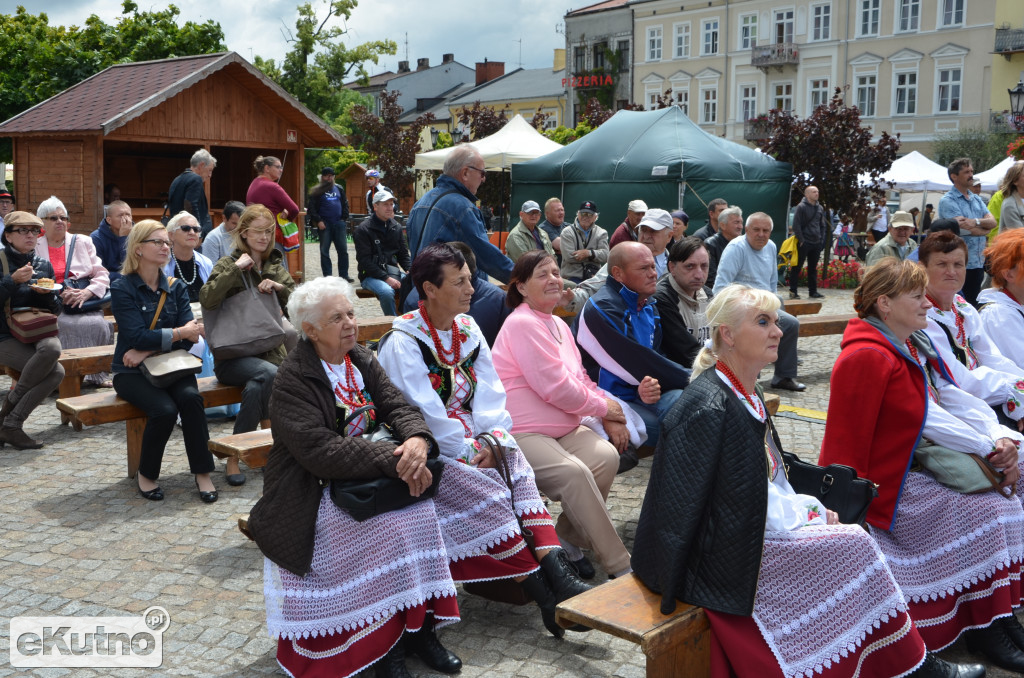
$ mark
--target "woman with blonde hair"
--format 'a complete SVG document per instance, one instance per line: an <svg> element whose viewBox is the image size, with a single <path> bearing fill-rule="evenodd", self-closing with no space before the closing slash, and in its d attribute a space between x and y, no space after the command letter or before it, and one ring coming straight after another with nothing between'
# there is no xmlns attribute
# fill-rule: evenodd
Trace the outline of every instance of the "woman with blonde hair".
<svg viewBox="0 0 1024 678"><path fill-rule="evenodd" d="M207 444L209 437L203 399L194 374L186 374L164 388L153 385L138 367L150 355L175 349L188 349L200 339L201 327L193 317L186 284L178 278L171 284L163 272L171 252L171 239L163 225L156 220L144 220L135 225L128 236L122 274L111 286L111 305L118 328L113 360L114 388L118 395L143 410L147 418L142 438L140 463L137 477L139 494L147 500L158 501L164 498L163 490L157 485L164 450L180 414L185 449L201 500L206 503L216 502L218 495L210 477L215 465Z"/></svg>
<svg viewBox="0 0 1024 678"><path fill-rule="evenodd" d="M1008 230L1024 227L1024 161L1018 161L1013 164L1004 176L999 188L1003 198L999 219L999 230L1000 234Z"/></svg>
<svg viewBox="0 0 1024 678"><path fill-rule="evenodd" d="M770 292L733 284L719 292L706 310L712 338L696 359L691 382L666 416L636 533L633 555L634 572L652 589L662 594L662 613L671 613L678 600L704 607L711 623L711 675L756 676L854 675L901 676L917 669L916 676L945 676L952 667L928 653L911 622L899 588L874 541L860 526L839 524L836 514L824 508L816 498L795 492L787 479L780 441L756 386L760 370L776 359L782 332L777 323L778 297ZM984 676L982 666L961 675Z"/></svg>
<svg viewBox="0 0 1024 678"><path fill-rule="evenodd" d="M283 255L273 247L275 227L272 214L265 206L257 204L245 208L233 233L234 251L217 262L200 294L202 309L218 309L225 300L250 288L256 289L260 294L275 295L279 312L284 314L290 294L295 286L293 278L281 264ZM236 417L233 433L237 434L256 430L262 420L269 418L269 402L275 376L287 353L286 346L282 344L260 355L246 356L223 360L215 358L215 373L220 383L242 387L241 406ZM237 457L230 457L227 462L226 477L230 485L242 485L246 477L239 470Z"/></svg>
<svg viewBox="0 0 1024 678"><path fill-rule="evenodd" d="M1024 633L1012 613L1024 600L1019 582L1024 555L1024 511L1016 497L1005 498L994 492L966 494L942 484L916 460L939 448L983 457L1005 474L1004 487L1011 487L1018 481L1018 447L1022 435L999 424L988 405L958 388L950 371L925 333L931 304L926 294L927 271L917 263L886 259L870 269L853 296L858 317L850 321L842 339L840 355L833 368L828 416L819 464L846 463L877 484L879 495L871 504L866 520L899 585L911 617L930 651L942 650L966 633L968 649L984 654L993 664L1018 672L1024 671Z"/></svg>

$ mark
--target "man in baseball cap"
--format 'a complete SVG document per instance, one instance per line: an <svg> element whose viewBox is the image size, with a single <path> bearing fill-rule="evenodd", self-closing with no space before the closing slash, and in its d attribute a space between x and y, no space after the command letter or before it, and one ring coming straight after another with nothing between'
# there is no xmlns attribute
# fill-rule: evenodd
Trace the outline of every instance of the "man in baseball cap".
<svg viewBox="0 0 1024 678"><path fill-rule="evenodd" d="M13 194L5 188L0 189L0 220L3 220L7 215L13 211L15 203L15 198Z"/></svg>
<svg viewBox="0 0 1024 678"><path fill-rule="evenodd" d="M353 238L356 255L358 276L362 288L369 290L377 296L383 315L396 315L395 295L411 263L410 252L404 238L402 226L394 219L395 196L383 188L373 196L373 213L355 228Z"/></svg>
<svg viewBox="0 0 1024 678"><path fill-rule="evenodd" d="M609 248L607 231L596 223L599 215L597 206L594 202L587 200L580 205L575 220L563 228L559 239L561 244L563 257L560 269L563 279L576 283L580 283L593 277L608 259Z"/></svg>
<svg viewBox="0 0 1024 678"><path fill-rule="evenodd" d="M536 201L528 200L522 204L519 214L520 220L516 226L511 230L505 243L506 254L514 263L527 252L537 249L542 249L552 256L556 256L549 235L542 229L538 227L542 215L540 206Z"/></svg>
<svg viewBox="0 0 1024 678"><path fill-rule="evenodd" d="M369 189L366 194L365 199L367 207L367 214L373 214L373 198L377 192L384 190L394 195L393 191L380 183L380 174L378 170L374 169L370 169L365 172L365 178Z"/></svg>
<svg viewBox="0 0 1024 678"><path fill-rule="evenodd" d="M637 228L640 221L644 216L648 208L645 202L639 199L628 202L626 219L613 233L610 240L610 247L613 247L620 242L638 241L638 233Z"/></svg>
<svg viewBox="0 0 1024 678"><path fill-rule="evenodd" d="M672 238L673 228L673 218L666 210L654 208L646 211L645 215L638 225L638 240L649 248L654 256L658 278L666 272L668 261L667 247Z"/></svg>
<svg viewBox="0 0 1024 678"><path fill-rule="evenodd" d="M350 214L348 201L344 188L335 184L335 170L329 166L322 169L320 183L311 190L307 205L308 211L307 215L308 223L315 225L318 230L321 270L324 277L332 275L331 245L335 248L338 266L338 275L353 283L349 273L348 241L347 236L347 222Z"/></svg>

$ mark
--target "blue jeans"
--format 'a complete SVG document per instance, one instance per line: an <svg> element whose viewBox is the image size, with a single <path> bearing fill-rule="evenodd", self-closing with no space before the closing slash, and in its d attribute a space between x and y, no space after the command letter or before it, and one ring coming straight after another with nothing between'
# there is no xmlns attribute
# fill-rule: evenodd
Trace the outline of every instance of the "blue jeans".
<svg viewBox="0 0 1024 678"><path fill-rule="evenodd" d="M377 296L380 304L383 315L394 316L396 312L395 290L383 280L368 277L361 281L361 287L370 291ZM401 276L399 282L405 277Z"/></svg>
<svg viewBox="0 0 1024 678"><path fill-rule="evenodd" d="M647 430L647 440L645 445L656 446L660 433L660 422L682 394L682 388L663 392L658 402L650 405L639 400L627 402L631 409L643 419Z"/></svg>
<svg viewBox="0 0 1024 678"><path fill-rule="evenodd" d="M349 268L347 238L347 223L343 220L338 222L325 222L325 229L319 232L319 240L322 275L326 277L332 275L332 265L330 257L330 249L333 242L338 258L338 275L345 278L349 277Z"/></svg>

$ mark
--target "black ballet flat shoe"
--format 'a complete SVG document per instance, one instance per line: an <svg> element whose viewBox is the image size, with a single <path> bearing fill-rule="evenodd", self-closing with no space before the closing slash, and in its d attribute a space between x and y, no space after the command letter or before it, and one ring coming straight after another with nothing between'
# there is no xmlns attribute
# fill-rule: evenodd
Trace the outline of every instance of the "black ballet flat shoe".
<svg viewBox="0 0 1024 678"><path fill-rule="evenodd" d="M1019 673L1024 673L1024 652L1017 648L1005 632L1002 626L994 622L989 627L971 630L966 633L967 648L970 652L983 655L993 664L1007 670Z"/></svg>
<svg viewBox="0 0 1024 678"><path fill-rule="evenodd" d="M164 498L164 493L160 487L157 487L151 490L145 491L137 487L139 495L148 500L153 501L162 501Z"/></svg>
<svg viewBox="0 0 1024 678"><path fill-rule="evenodd" d="M231 486L241 486L245 484L246 480L246 476L242 473L236 474L225 474L226 482Z"/></svg>
<svg viewBox="0 0 1024 678"><path fill-rule="evenodd" d="M454 674L460 672L463 664L460 658L442 645L433 630L425 627L418 632L405 634L406 649L420 658L429 667L444 674Z"/></svg>
<svg viewBox="0 0 1024 678"><path fill-rule="evenodd" d="M198 480L196 478L196 487L199 493L200 498L202 502L209 504L216 502L218 498L218 494L217 490L209 491L204 491L200 489L198 484Z"/></svg>

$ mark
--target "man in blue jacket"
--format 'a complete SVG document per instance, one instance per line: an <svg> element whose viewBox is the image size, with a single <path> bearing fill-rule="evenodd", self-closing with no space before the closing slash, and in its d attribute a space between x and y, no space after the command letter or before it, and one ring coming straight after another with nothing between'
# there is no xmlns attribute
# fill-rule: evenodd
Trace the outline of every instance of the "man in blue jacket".
<svg viewBox="0 0 1024 678"><path fill-rule="evenodd" d="M460 241L468 244L476 256L479 269L504 283L508 282L513 265L512 261L488 240L486 226L480 210L476 206L476 193L486 176L483 158L473 146L464 144L456 147L448 156L436 185L413 206L407 224L410 251L413 259L423 247L436 242Z"/></svg>
<svg viewBox="0 0 1024 678"><path fill-rule="evenodd" d="M347 221L349 217L349 206L345 191L335 184L335 173L333 167L324 167L321 174L321 183L311 191L308 207L310 220L319 229L321 273L325 277L332 275L332 265L330 257L331 244L334 245L338 259L338 275L345 278L348 282L353 282L349 275L349 265L347 235Z"/></svg>
<svg viewBox="0 0 1024 678"><path fill-rule="evenodd" d="M109 273L109 277L111 282L121 277L121 269L125 256L125 245L128 235L134 224L132 218L130 207L122 201L114 201L107 207L107 215L90 235L100 260Z"/></svg>
<svg viewBox="0 0 1024 678"><path fill-rule="evenodd" d="M675 402L689 382L690 370L668 359L662 351L662 326L653 296L656 290L657 278L654 258L649 248L640 242L622 242L611 249L607 266L609 274L604 287L590 298L576 321L575 329L585 368L599 386L624 401L643 419L647 429L647 445L656 445L659 435L660 421Z"/></svg>

